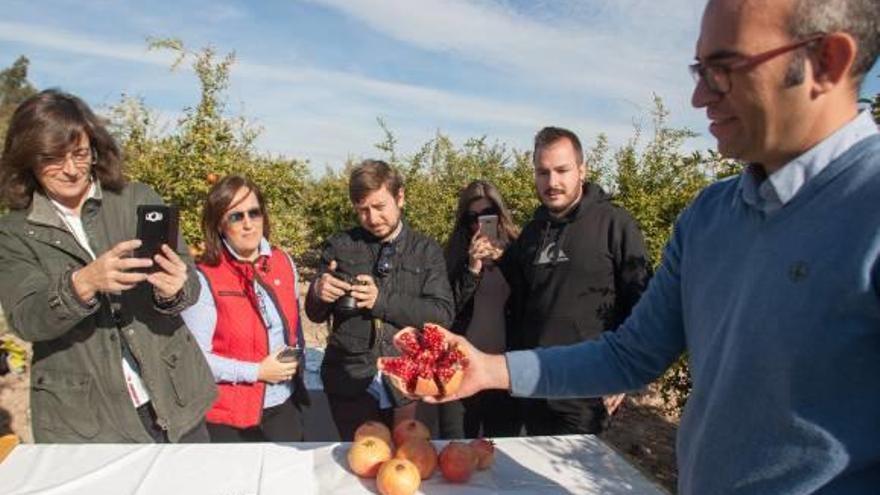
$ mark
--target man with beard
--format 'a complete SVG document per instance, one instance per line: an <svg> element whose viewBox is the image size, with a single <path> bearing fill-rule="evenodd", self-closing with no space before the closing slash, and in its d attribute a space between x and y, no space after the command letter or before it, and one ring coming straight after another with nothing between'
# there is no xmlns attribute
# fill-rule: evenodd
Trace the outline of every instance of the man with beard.
<svg viewBox="0 0 880 495"><path fill-rule="evenodd" d="M643 237L632 217L623 209L613 204L607 194L596 184L585 182L587 172L580 139L570 130L547 126L536 135L533 154L535 186L542 204L517 239L504 254L500 264L521 314L515 320L522 325L512 333L519 339L512 347L531 348L571 344L597 338L602 332L615 329L629 314L647 283L649 270ZM590 434L600 433L608 415L614 412L623 397L619 395L598 399L523 399L523 415L527 432L531 435ZM585 367L584 374L593 372Z"/></svg>
<svg viewBox="0 0 880 495"><path fill-rule="evenodd" d="M391 340L398 329L407 326L421 327L426 321L448 326L453 318L453 300L442 251L435 241L411 229L403 219L404 193L403 181L397 171L381 160L367 160L350 172L349 195L360 225L332 236L326 241L322 255L320 273L308 292L305 308L310 319L316 322L333 321L321 370L321 375L334 421L342 441L352 441L357 426L368 420L382 421L390 427L397 421L414 417L416 404L404 397L377 372L376 361L377 357L396 354Z"/></svg>
<svg viewBox="0 0 880 495"><path fill-rule="evenodd" d="M868 111L859 112L858 90L880 53L880 2L873 0L710 0L704 13L692 71L696 80L692 104L705 110L720 154L748 163L742 173L707 187L680 216L649 288L621 328L593 342L492 356L480 353L460 337L449 335L466 352L470 363L458 392L445 400L455 400L485 389L503 389L521 397L592 397L638 388L659 377L685 351L694 383L676 438L680 494L876 494L880 485L880 219L880 134Z"/></svg>

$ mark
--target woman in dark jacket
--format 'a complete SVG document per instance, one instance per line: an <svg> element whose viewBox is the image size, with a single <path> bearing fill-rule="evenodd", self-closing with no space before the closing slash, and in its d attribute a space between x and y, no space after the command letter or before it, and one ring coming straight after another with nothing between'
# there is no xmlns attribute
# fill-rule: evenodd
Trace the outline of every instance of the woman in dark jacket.
<svg viewBox="0 0 880 495"><path fill-rule="evenodd" d="M500 257L507 245L517 237L519 232L497 189L487 181L478 180L472 182L460 192L454 228L445 251L447 266L455 304L455 318L451 331L465 336L482 352L499 353L511 348L509 295L510 289L495 261ZM461 437L472 438L480 436L491 437L518 436L521 428L517 403L505 391L485 391L462 401L441 406L439 412L442 435L449 438ZM482 231L480 217L488 218L488 225L497 225L496 233Z"/></svg>

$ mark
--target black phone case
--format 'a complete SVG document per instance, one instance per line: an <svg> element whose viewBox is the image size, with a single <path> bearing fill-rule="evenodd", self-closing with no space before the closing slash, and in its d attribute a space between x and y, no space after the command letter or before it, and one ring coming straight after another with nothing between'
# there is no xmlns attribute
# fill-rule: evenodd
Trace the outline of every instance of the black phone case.
<svg viewBox="0 0 880 495"><path fill-rule="evenodd" d="M172 250L177 250L177 244L179 224L179 215L176 207L163 205L138 205L137 210L137 238L141 240L142 244L135 252L135 257L152 259L155 254L159 253L162 244L167 244ZM154 264L148 271L158 270L158 266Z"/></svg>

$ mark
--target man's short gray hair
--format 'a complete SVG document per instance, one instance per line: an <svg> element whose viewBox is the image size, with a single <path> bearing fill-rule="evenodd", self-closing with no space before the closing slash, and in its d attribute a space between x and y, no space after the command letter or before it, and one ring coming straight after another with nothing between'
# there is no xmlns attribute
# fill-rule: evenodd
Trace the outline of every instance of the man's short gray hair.
<svg viewBox="0 0 880 495"><path fill-rule="evenodd" d="M855 38L857 45L857 52L851 73L855 81L859 84L872 67L880 53L880 0L795 0L793 12L788 27L792 39L804 39L813 34L819 33L846 32Z"/></svg>

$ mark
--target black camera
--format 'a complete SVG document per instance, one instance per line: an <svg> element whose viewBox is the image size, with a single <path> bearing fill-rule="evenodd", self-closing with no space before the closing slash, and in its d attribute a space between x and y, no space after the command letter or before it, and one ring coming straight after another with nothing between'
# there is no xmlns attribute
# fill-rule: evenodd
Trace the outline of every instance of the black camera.
<svg viewBox="0 0 880 495"><path fill-rule="evenodd" d="M344 295L337 300L335 304L337 311L344 313L353 313L358 311L357 303L356 299L352 296L351 291L347 291ZM359 282L354 277L344 272L334 271L329 273L334 277L347 283L353 285Z"/></svg>

